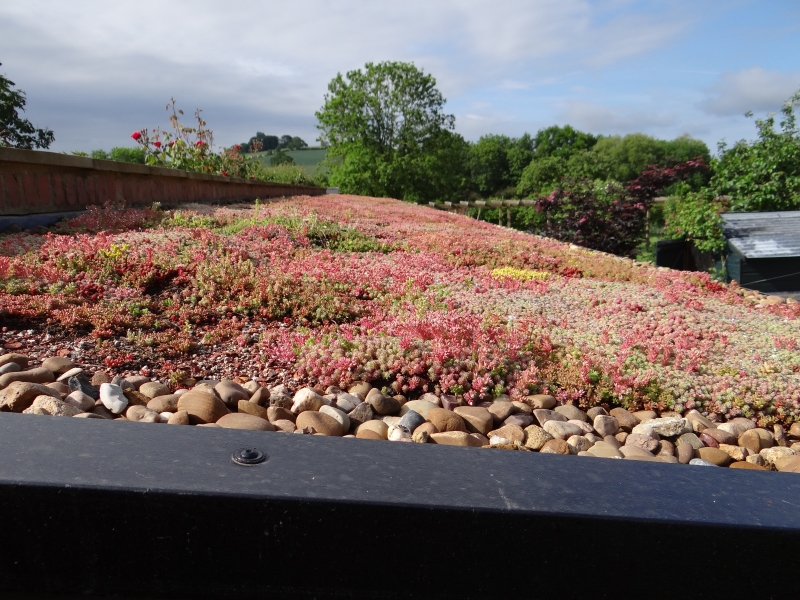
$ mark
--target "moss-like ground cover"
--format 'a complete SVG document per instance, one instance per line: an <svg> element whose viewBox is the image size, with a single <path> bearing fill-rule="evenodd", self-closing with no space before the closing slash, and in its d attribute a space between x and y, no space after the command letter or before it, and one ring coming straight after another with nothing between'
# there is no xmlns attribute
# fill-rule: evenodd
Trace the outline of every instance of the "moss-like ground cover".
<svg viewBox="0 0 800 600"><path fill-rule="evenodd" d="M347 196L298 197L259 206L214 209L204 212L96 209L46 235L16 234L0 236L0 319L6 327L91 334L111 367L133 360L119 344L146 352L156 373L165 377L181 358L208 344L256 345L262 365L290 369L303 379L323 386L364 380L412 398L428 390L458 396L473 404L506 393L514 397L547 392L585 408L600 403L635 408L682 411L695 408L708 415L752 417L762 425L798 421L800 399L799 305L753 306L734 288L717 283L704 274L668 271L400 201ZM242 323L261 323L258 337L243 333Z"/></svg>

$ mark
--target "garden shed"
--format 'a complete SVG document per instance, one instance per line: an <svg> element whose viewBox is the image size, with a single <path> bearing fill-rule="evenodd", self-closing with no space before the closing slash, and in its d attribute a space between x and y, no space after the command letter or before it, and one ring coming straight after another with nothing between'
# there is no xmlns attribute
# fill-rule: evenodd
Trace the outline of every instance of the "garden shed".
<svg viewBox="0 0 800 600"><path fill-rule="evenodd" d="M800 211L773 212L725 213L721 215L723 220L723 232L728 244L728 254L726 262L727 279L739 281L740 286L768 293L800 291Z"/></svg>

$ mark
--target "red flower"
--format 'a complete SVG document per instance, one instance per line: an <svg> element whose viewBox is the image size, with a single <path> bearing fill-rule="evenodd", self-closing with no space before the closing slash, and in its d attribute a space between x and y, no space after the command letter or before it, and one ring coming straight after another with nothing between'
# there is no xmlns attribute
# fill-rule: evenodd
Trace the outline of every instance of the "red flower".
<svg viewBox="0 0 800 600"><path fill-rule="evenodd" d="M141 138L141 133L138 131L134 131L131 135L132 138L137 141Z"/></svg>
<svg viewBox="0 0 800 600"><path fill-rule="evenodd" d="M201 140L197 140L195 144L198 147L200 147L204 145L205 143Z"/></svg>
<svg viewBox="0 0 800 600"><path fill-rule="evenodd" d="M162 143L160 141L156 141L152 144L156 147L161 147Z"/></svg>
<svg viewBox="0 0 800 600"><path fill-rule="evenodd" d="M222 176L228 177L226 176L228 176L228 172L226 171L221 171Z"/></svg>
<svg viewBox="0 0 800 600"><path fill-rule="evenodd" d="M172 141L170 144L171 148L172 147L175 145L175 141Z"/></svg>
<svg viewBox="0 0 800 600"><path fill-rule="evenodd" d="M241 145L238 144L234 146L235 148L235 149L239 150L241 149Z"/></svg>

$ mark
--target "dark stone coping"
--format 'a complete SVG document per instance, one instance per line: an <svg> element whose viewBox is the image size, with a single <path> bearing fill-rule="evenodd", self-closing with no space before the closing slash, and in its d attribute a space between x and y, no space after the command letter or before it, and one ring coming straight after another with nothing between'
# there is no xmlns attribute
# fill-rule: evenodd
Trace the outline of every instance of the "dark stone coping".
<svg viewBox="0 0 800 600"><path fill-rule="evenodd" d="M445 598L618 597L643 588L655 597L672 597L681 590L695 597L755 597L796 586L796 549L800 544L800 479L797 475L544 454L286 434L0 413L0 591L12 598L21 593L167 598ZM266 462L248 467L232 463L233 451L254 446L268 455Z"/></svg>

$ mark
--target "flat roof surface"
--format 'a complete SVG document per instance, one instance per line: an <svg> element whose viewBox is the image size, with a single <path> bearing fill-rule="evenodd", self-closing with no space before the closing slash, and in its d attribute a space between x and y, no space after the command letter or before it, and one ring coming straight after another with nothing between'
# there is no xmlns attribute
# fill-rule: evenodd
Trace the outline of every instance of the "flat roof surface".
<svg viewBox="0 0 800 600"><path fill-rule="evenodd" d="M778 212L726 213L721 215L723 222L723 232L730 245L738 252L747 258L775 258L800 257L800 211L780 211Z"/></svg>

